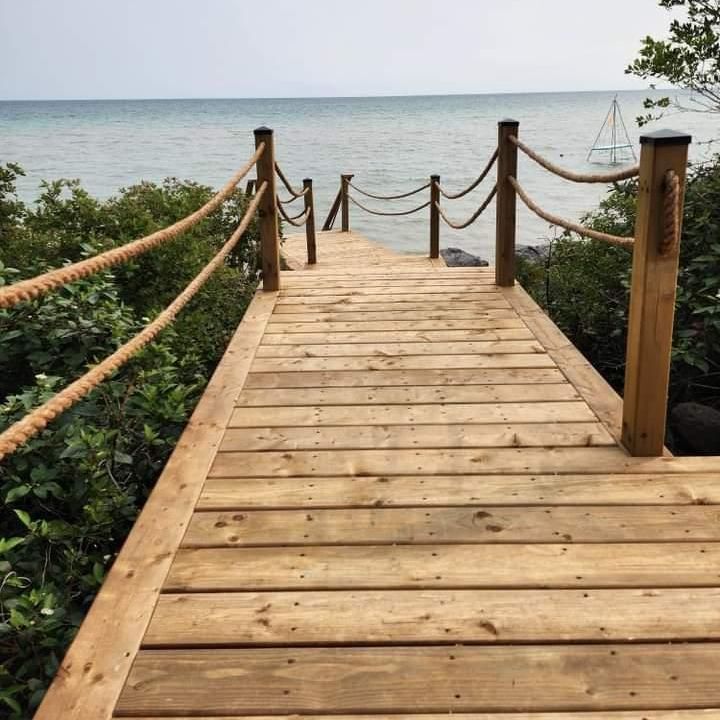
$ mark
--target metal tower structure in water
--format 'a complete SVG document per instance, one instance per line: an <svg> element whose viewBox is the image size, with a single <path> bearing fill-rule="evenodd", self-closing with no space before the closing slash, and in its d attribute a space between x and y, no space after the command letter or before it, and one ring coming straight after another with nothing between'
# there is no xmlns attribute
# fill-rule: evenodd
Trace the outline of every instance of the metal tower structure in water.
<svg viewBox="0 0 720 720"><path fill-rule="evenodd" d="M604 122L587 156L588 161L604 162L611 164L616 164L638 159L625 125L616 95L613 100Z"/></svg>

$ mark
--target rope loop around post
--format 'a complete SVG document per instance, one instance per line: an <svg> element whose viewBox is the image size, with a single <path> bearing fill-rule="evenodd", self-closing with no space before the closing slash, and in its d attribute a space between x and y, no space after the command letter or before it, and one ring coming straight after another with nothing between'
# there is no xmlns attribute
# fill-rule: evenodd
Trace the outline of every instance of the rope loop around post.
<svg viewBox="0 0 720 720"><path fill-rule="evenodd" d="M350 201L361 209L370 214L380 216L403 216L412 214L420 211L430 206L431 201L429 200L422 204L412 209L406 211L386 212L376 210L366 207L350 195L347 196ZM429 188L429 184L425 186Z"/></svg>
<svg viewBox="0 0 720 720"><path fill-rule="evenodd" d="M209 215L231 196L239 182L245 177L265 151L265 143L261 143L246 164L203 206L191 214L167 227L135 240L92 257L45 273L35 277L0 288L0 308L9 308L21 302L37 298L55 289L139 256L177 237Z"/></svg>
<svg viewBox="0 0 720 720"><path fill-rule="evenodd" d="M484 201L480 206L467 221L460 223L453 222L445 213L439 203L434 203L440 215L446 224L453 229L460 230L466 228L476 221L489 205L495 196L497 191L497 185L494 185L490 192Z"/></svg>
<svg viewBox="0 0 720 720"><path fill-rule="evenodd" d="M365 197L380 200L393 200L406 198L421 192L429 187L431 183L429 182L411 191L400 194L392 195L379 195L368 192L359 188L349 180L348 185Z"/></svg>
<svg viewBox="0 0 720 720"><path fill-rule="evenodd" d="M660 255L666 255L676 251L680 241L680 180L676 172L669 169L665 174L663 181L663 237L659 249Z"/></svg>
<svg viewBox="0 0 720 720"><path fill-rule="evenodd" d="M564 219L547 212L534 203L514 177L510 176L508 180L517 194L529 210L552 225L556 225L583 236L618 246L627 247L632 247L634 242L634 238L618 236L594 230L585 226Z"/></svg>
<svg viewBox="0 0 720 720"><path fill-rule="evenodd" d="M569 181L580 183L607 183L618 182L638 176L639 172L639 166L637 165L631 167L614 173L602 174L590 174L576 173L565 169L551 162L537 153L515 136L511 135L508 139L520 149L523 153L542 167L552 173Z"/></svg>
<svg viewBox="0 0 720 720"><path fill-rule="evenodd" d="M267 184L263 182L234 232L218 252L174 300L160 314L135 336L102 361L40 406L31 411L0 434L0 460L11 454L44 429L56 418L86 396L102 382L113 374L156 338L158 334L174 321L178 314L197 293L228 256L240 239L254 217L263 195L267 189Z"/></svg>
<svg viewBox="0 0 720 720"><path fill-rule="evenodd" d="M497 160L499 153L498 147L496 148L487 163L480 175L465 189L457 193L447 193L440 185L439 188L440 192L445 198L453 200L461 198L476 188L485 178Z"/></svg>

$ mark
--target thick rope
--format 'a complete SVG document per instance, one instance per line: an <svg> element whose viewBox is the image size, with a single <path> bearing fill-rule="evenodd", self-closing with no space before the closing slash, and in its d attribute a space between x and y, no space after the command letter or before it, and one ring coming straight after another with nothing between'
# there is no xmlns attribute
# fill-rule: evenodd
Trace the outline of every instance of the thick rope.
<svg viewBox="0 0 720 720"><path fill-rule="evenodd" d="M305 225L310 216L311 208L307 208L297 215L292 217L289 217L282 205L278 204L277 208L284 220L296 227L301 227ZM295 222L300 218L303 218L299 222Z"/></svg>
<svg viewBox="0 0 720 720"><path fill-rule="evenodd" d="M610 243L614 245L626 247L632 247L634 240L633 238L618 236L594 230L585 226L566 220L551 214L543 210L531 200L514 177L509 176L508 180L527 208L537 215L551 224L556 225L590 238Z"/></svg>
<svg viewBox="0 0 720 720"><path fill-rule="evenodd" d="M359 188L350 181L347 184L362 195L373 199L382 200L393 200L406 198L416 194L430 187L430 182L427 183L411 191L405 193L394 195L378 195L370 193Z"/></svg>
<svg viewBox="0 0 720 720"><path fill-rule="evenodd" d="M0 308L9 308L20 302L36 298L57 288L136 257L177 237L216 210L235 190L236 186L257 162L265 148L265 143L261 143L252 157L228 182L225 186L204 205L193 213L165 228L126 244L82 261L0 288Z"/></svg>
<svg viewBox="0 0 720 720"><path fill-rule="evenodd" d="M350 195L347 195L348 199L354 204L363 210L371 214L381 216L400 216L409 215L419 211L429 206L431 201L429 200L421 205L407 211L389 212L383 212L371 209L363 205Z"/></svg>
<svg viewBox="0 0 720 720"><path fill-rule="evenodd" d="M448 226L457 230L463 229L475 222L488 206L496 195L497 187L495 184L485 200L472 216L465 223L455 223L449 219L438 202L434 203L440 215Z"/></svg>
<svg viewBox="0 0 720 720"><path fill-rule="evenodd" d="M286 205L291 204L300 197L305 196L310 188L306 188L301 195L297 196L292 196L286 199L277 196L277 200L280 205Z"/></svg>
<svg viewBox="0 0 720 720"><path fill-rule="evenodd" d="M680 180L676 172L672 170L668 170L665 175L663 187L664 191L663 204L663 237L660 246L659 251L661 255L669 254L676 251L680 241Z"/></svg>
<svg viewBox="0 0 720 720"><path fill-rule="evenodd" d="M446 199L459 199L473 190L484 180L498 158L498 149L496 148L489 160L485 168L475 181L474 181L464 190L454 194L445 192L442 187L438 185L440 192Z"/></svg>
<svg viewBox="0 0 720 720"><path fill-rule="evenodd" d="M231 252L252 220L262 197L267 188L267 182L263 182L248 207L239 225L217 254L213 258L176 298L172 303L138 334L119 348L115 352L47 401L0 434L0 460L9 455L45 428L52 421L87 395L104 380L124 365L171 323Z"/></svg>
<svg viewBox="0 0 720 720"><path fill-rule="evenodd" d="M298 198L303 196L308 192L308 188L305 188L301 191L294 189L287 178L282 171L277 162L275 162L275 170L278 176L287 190L292 195L291 199L284 201L284 204L288 204Z"/></svg>
<svg viewBox="0 0 720 720"><path fill-rule="evenodd" d="M539 155L515 136L511 135L508 139L513 143L529 157L545 169L552 173L570 181L582 183L606 183L617 182L629 179L635 177L639 174L639 166L636 165L626 169L614 173L604 174L582 174L573 172L562 168L556 165Z"/></svg>

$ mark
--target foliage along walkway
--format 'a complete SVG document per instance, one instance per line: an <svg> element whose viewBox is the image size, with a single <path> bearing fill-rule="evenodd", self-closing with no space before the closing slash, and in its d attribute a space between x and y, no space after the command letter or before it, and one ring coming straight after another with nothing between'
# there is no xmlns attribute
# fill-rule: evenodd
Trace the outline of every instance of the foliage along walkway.
<svg viewBox="0 0 720 720"><path fill-rule="evenodd" d="M672 720L718 717L720 708L720 460L709 458L631 458L619 444L620 400L521 289L496 287L492 270L443 268L424 259L386 264L391 251L375 249L381 268L330 245L334 233L323 235L317 268L283 273L281 291L258 293L39 710L38 718L316 716L401 716L483 713L482 718L598 718Z"/></svg>

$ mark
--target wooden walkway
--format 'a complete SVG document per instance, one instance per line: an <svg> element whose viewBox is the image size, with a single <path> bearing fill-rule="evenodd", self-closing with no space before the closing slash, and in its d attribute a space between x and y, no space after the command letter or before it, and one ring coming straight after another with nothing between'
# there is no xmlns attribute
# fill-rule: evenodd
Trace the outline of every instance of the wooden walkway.
<svg viewBox="0 0 720 720"><path fill-rule="evenodd" d="M710 458L630 458L618 444L620 400L520 288L498 289L491 269L446 269L423 258L390 262L390 251L375 249L376 266L359 252L351 262L334 234L319 235L317 268L283 273L280 293L258 293L184 437L105 584L41 711L42 717L157 717L336 716L337 720L437 718L448 713L472 713L473 720L601 720L705 720L720 716L720 461Z"/></svg>

